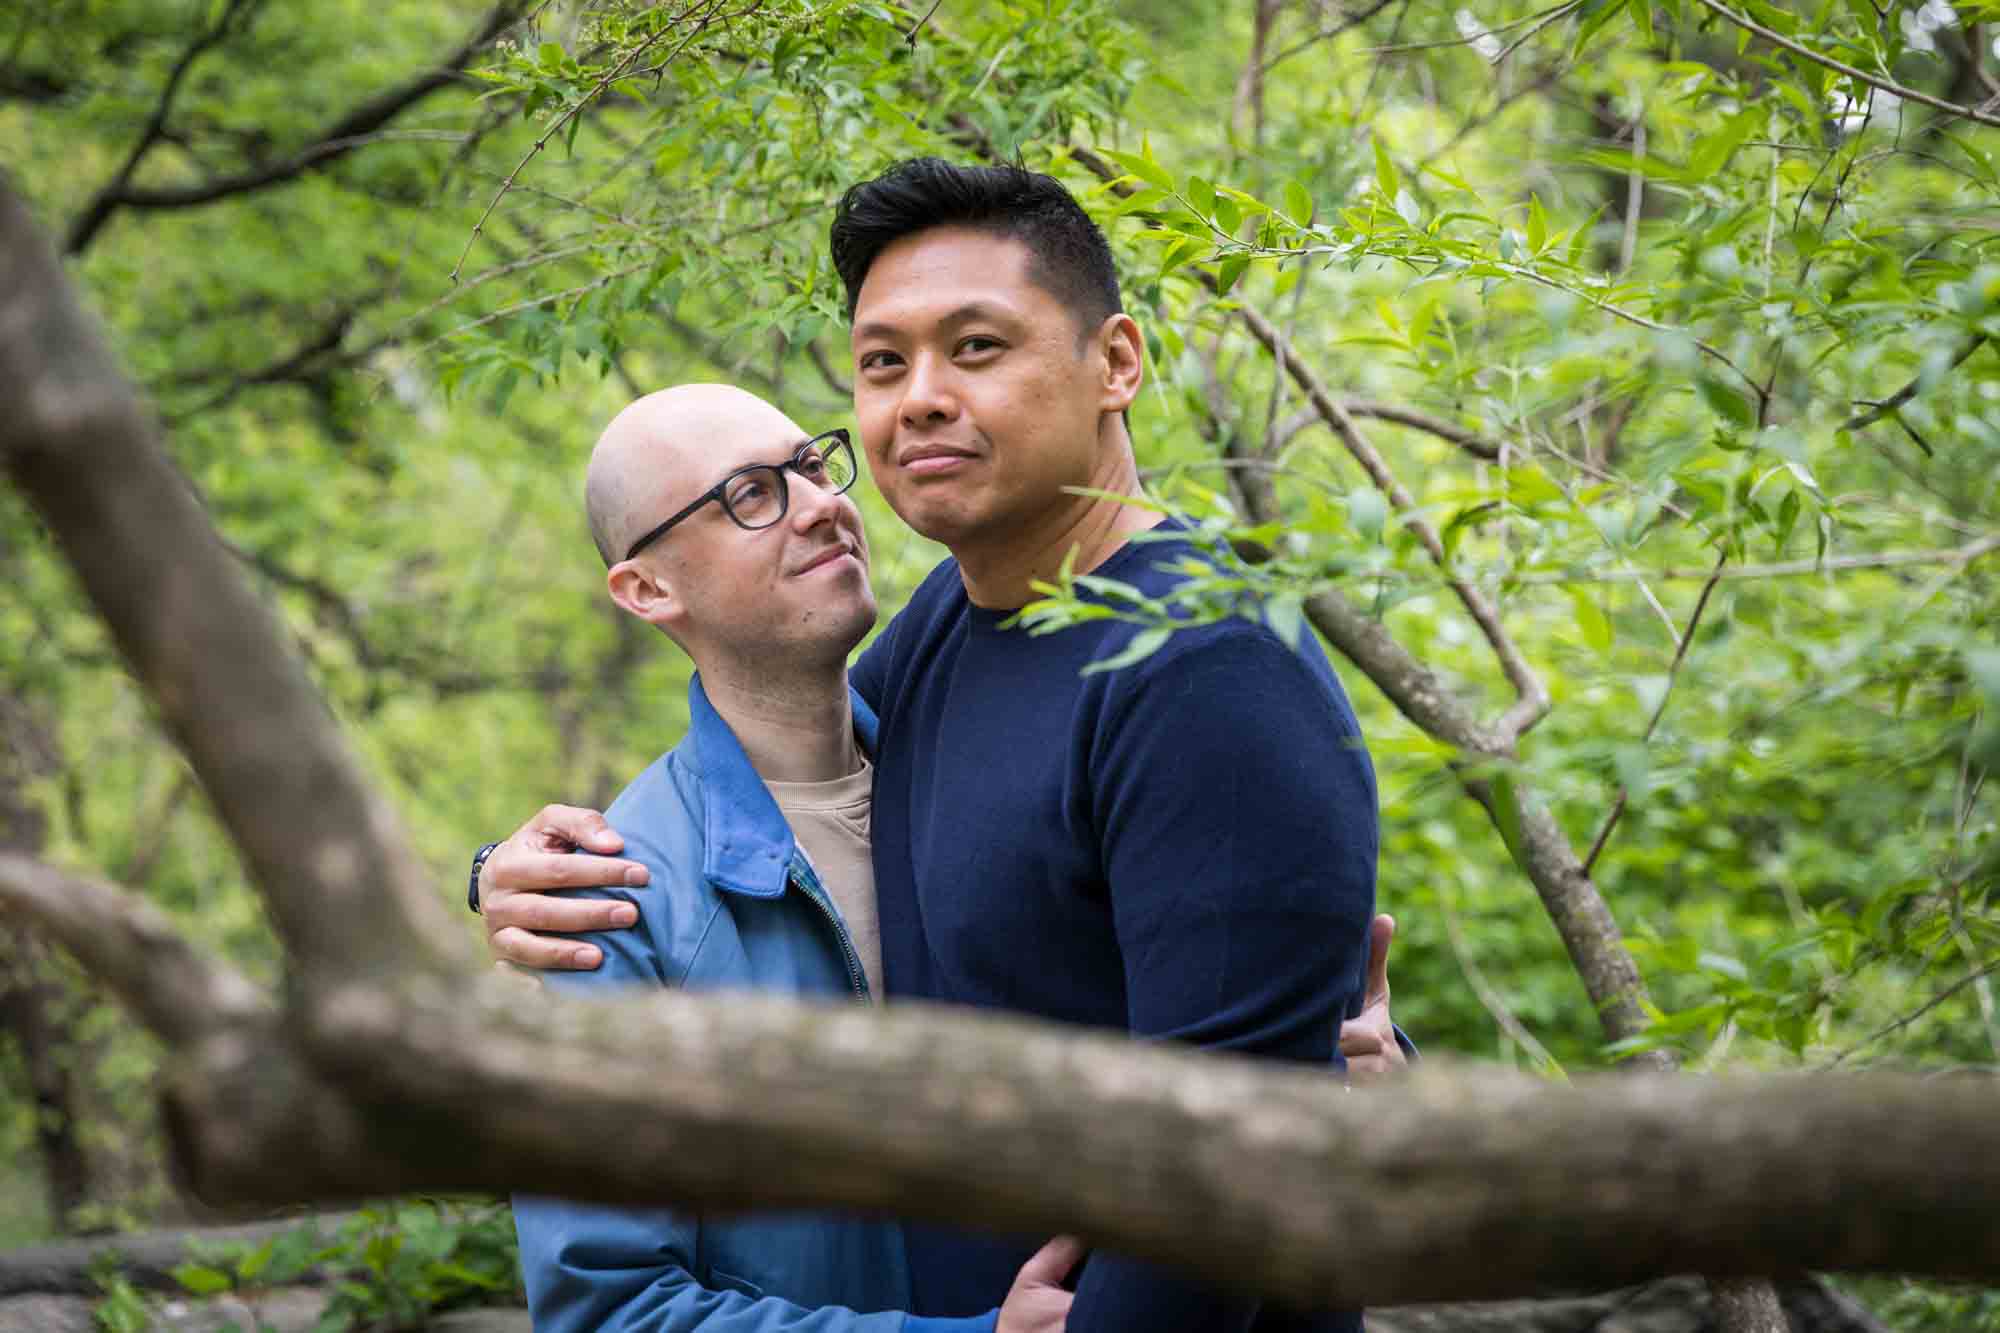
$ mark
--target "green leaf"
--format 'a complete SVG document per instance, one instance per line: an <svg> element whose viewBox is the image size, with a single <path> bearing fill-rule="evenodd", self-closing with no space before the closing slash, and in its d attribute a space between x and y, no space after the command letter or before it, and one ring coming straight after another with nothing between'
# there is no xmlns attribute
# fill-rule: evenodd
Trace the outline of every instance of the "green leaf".
<svg viewBox="0 0 2000 1333"><path fill-rule="evenodd" d="M1188 177L1184 193L1189 202L1204 216L1213 216L1216 205L1216 193L1213 186L1199 175Z"/></svg>
<svg viewBox="0 0 2000 1333"><path fill-rule="evenodd" d="M1697 390L1709 407L1730 424L1742 428L1752 427L1755 421L1755 412L1747 398L1709 373L1701 372L1697 377Z"/></svg>
<svg viewBox="0 0 2000 1333"><path fill-rule="evenodd" d="M1578 585L1572 585L1568 588L1578 626L1586 643L1602 656L1608 654L1614 643L1614 631L1610 620L1598 603L1592 589Z"/></svg>
<svg viewBox="0 0 2000 1333"><path fill-rule="evenodd" d="M1217 293L1226 295L1234 286L1251 261L1247 253L1237 253L1224 257L1217 266Z"/></svg>
<svg viewBox="0 0 2000 1333"><path fill-rule="evenodd" d="M1136 154L1107 151L1106 155L1130 174L1162 191L1172 192L1176 186L1170 173L1149 157Z"/></svg>
<svg viewBox="0 0 2000 1333"><path fill-rule="evenodd" d="M1297 650L1303 630L1303 609L1302 598L1295 594L1286 594L1269 598L1264 605L1266 623L1290 649Z"/></svg>
<svg viewBox="0 0 2000 1333"><path fill-rule="evenodd" d="M1529 250L1538 255L1544 250L1547 241L1548 231L1546 214L1537 194L1531 193L1526 226L1526 239Z"/></svg>
<svg viewBox="0 0 2000 1333"><path fill-rule="evenodd" d="M1286 181L1283 189L1286 213L1303 226L1312 220L1313 206L1311 195L1303 184L1295 179Z"/></svg>
<svg viewBox="0 0 2000 1333"><path fill-rule="evenodd" d="M1165 643L1172 632L1172 627L1155 625L1139 631L1122 650L1110 658L1091 663L1084 667L1081 674L1088 675L1129 667L1151 656Z"/></svg>
<svg viewBox="0 0 2000 1333"><path fill-rule="evenodd" d="M1214 216L1216 223L1223 231L1233 234L1240 225L1243 216L1241 208L1237 201L1226 194L1217 192L1214 204Z"/></svg>
<svg viewBox="0 0 2000 1333"><path fill-rule="evenodd" d="M209 1296L230 1290L233 1284L229 1275L217 1269L200 1264L184 1263L171 1270L171 1274L184 1289L197 1296Z"/></svg>
<svg viewBox="0 0 2000 1333"><path fill-rule="evenodd" d="M1373 136L1373 142L1376 167L1376 182L1384 200L1395 200L1401 187L1399 175L1389 153L1385 142L1378 130Z"/></svg>

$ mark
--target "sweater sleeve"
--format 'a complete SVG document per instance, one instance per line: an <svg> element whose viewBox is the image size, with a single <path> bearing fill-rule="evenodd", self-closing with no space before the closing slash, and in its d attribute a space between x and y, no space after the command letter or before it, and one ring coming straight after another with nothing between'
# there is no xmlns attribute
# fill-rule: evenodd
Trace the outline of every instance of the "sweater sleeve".
<svg viewBox="0 0 2000 1333"><path fill-rule="evenodd" d="M992 1333L997 1315L941 1320L918 1319L897 1310L865 1314L840 1306L805 1308L720 1272L698 1275L699 1217L674 1210L622 1208L519 1194L512 1199L522 1267L535 1331L544 1333L678 1333L699 1328L703 1333ZM551 990L605 997L625 988L675 982L648 927L659 927L642 890L610 888L567 891L564 895L632 901L642 912L638 927L588 935L604 952L603 966L592 972L549 972L544 979Z"/></svg>
<svg viewBox="0 0 2000 1333"><path fill-rule="evenodd" d="M1113 688L1094 748L1092 786L1133 1034L1322 1065L1339 1077L1338 1027L1364 980L1377 851L1377 810L1372 768L1337 680L1312 642L1296 653L1262 628L1240 623L1189 633L1185 650L1172 643ZM1247 1327L1256 1303L1115 1255L1097 1254L1086 1268L1068 1324L1071 1333L1150 1329L1221 1330Z"/></svg>

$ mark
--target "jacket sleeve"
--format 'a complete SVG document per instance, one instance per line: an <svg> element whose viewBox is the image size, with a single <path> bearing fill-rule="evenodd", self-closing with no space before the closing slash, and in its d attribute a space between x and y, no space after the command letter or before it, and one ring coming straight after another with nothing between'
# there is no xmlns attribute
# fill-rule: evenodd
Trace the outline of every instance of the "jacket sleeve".
<svg viewBox="0 0 2000 1333"><path fill-rule="evenodd" d="M864 1314L836 1305L809 1309L713 1275L713 1285L703 1285L697 1270L698 1217L668 1209L629 1209L519 1194L513 1202L521 1262L535 1333L676 1333L699 1328L704 1333L993 1333L997 1315L951 1320L918 1319L897 1311ZM632 901L642 915L638 927L584 935L603 950L604 962L596 971L544 973L551 991L607 997L621 989L673 984L651 932L659 903L646 901L647 890L611 888L567 891L564 895Z"/></svg>
<svg viewBox="0 0 2000 1333"><path fill-rule="evenodd" d="M995 1316L949 1320L918 1319L896 1311L864 1314L842 1307L804 1308L785 1300L717 1283L704 1287L690 1267L696 1226L692 1218L666 1209L617 1209L531 1196L515 1196L514 1210L535 1333L674 1333L699 1329L703 1333L993 1333Z"/></svg>
<svg viewBox="0 0 2000 1333"><path fill-rule="evenodd" d="M1295 652L1262 628L1229 626L1189 634L1186 648L1170 644L1118 686L1093 744L1093 794L1133 1034L1323 1066L1339 1078L1338 1028L1364 980L1377 854L1377 810L1373 775L1353 714L1315 643ZM1070 1333L1156 1329L1240 1330L1255 1318L1256 1302L1118 1256L1098 1253L1086 1267L1068 1323Z"/></svg>

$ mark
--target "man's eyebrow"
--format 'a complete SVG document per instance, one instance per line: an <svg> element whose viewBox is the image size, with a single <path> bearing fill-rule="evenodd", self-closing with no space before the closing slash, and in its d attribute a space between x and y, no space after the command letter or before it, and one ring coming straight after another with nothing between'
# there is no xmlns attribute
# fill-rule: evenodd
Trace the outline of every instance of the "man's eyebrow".
<svg viewBox="0 0 2000 1333"><path fill-rule="evenodd" d="M981 301L972 301L961 305L935 321L938 326L951 326L979 320L1003 320L1008 317L1005 308ZM851 339L892 338L905 331L901 325L885 321L873 321L854 326Z"/></svg>

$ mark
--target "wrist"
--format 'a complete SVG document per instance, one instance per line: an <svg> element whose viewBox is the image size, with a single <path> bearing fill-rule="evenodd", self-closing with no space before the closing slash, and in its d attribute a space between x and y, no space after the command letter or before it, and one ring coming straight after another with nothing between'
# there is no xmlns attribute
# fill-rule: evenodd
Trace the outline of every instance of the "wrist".
<svg viewBox="0 0 2000 1333"><path fill-rule="evenodd" d="M467 905L472 913L481 915L480 882L485 862L502 843L488 843L479 848L472 860L467 893Z"/></svg>

